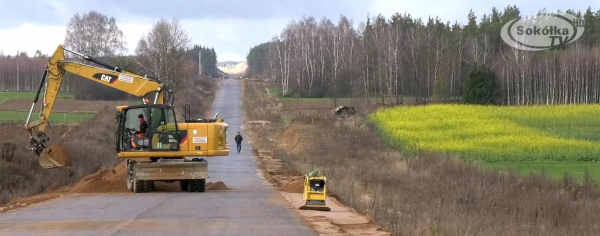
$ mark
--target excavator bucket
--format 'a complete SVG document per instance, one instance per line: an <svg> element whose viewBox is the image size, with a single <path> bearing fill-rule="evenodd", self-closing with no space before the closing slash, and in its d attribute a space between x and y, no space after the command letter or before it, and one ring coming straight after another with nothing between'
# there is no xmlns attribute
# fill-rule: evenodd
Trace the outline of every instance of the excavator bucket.
<svg viewBox="0 0 600 236"><path fill-rule="evenodd" d="M62 147L58 146L51 146L40 153L39 158L39 164L44 168L48 169L61 167L70 166L71 164L67 153Z"/></svg>

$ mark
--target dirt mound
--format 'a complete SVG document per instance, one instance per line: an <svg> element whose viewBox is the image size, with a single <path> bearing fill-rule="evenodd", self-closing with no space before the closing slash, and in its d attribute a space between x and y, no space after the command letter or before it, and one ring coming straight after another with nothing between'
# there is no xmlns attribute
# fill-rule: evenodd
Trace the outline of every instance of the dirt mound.
<svg viewBox="0 0 600 236"><path fill-rule="evenodd" d="M233 190L230 188L224 183L220 181L217 182L213 183L212 182L208 182L207 185L206 190Z"/></svg>
<svg viewBox="0 0 600 236"><path fill-rule="evenodd" d="M118 192L129 192L126 187L125 181L126 171L126 162L123 162L113 169L104 169L92 174L85 177L81 180L71 189L70 193L95 193Z"/></svg>
<svg viewBox="0 0 600 236"><path fill-rule="evenodd" d="M302 146L300 142L299 133L300 125L294 124L292 124L286 128L282 133L278 135L277 141L279 146L293 154L297 154L302 152L303 150Z"/></svg>
<svg viewBox="0 0 600 236"><path fill-rule="evenodd" d="M303 193L304 189L304 181L302 180L296 180L298 181L294 181L282 186L281 189L282 191L290 193Z"/></svg>
<svg viewBox="0 0 600 236"><path fill-rule="evenodd" d="M113 169L106 169L100 170L93 174L86 176L73 187L70 191L70 193L97 193L120 192L129 192L126 187L125 181L126 171L126 163L123 162ZM172 183L155 182L156 191L165 191L169 192L176 191L180 191L178 182ZM219 182L208 182L206 186L206 190L233 190L220 180Z"/></svg>

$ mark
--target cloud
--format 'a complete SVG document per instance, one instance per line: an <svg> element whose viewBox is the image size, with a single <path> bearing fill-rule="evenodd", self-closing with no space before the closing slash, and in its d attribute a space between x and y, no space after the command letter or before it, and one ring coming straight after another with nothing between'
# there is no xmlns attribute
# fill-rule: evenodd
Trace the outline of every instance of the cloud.
<svg viewBox="0 0 600 236"><path fill-rule="evenodd" d="M198 20L182 20L182 25L191 38L193 44L198 44L203 46L214 47L221 61L229 60L244 61L250 48L264 42L268 41L274 36L279 34L288 21L284 19L247 20L237 19L200 19ZM28 23L24 23L12 28L0 29L0 49L3 53L12 55L19 51L33 55L36 50L40 50L45 54L51 54L59 44L64 44L66 26L55 25L53 26ZM138 43L142 36L148 33L156 21L146 20L141 20L117 24L123 33L127 50L123 52L130 55L134 54Z"/></svg>
<svg viewBox="0 0 600 236"><path fill-rule="evenodd" d="M67 20L71 15L65 15L69 8L68 2L57 0L38 0L22 1L0 0L0 24L0 28L14 28L24 23L41 24L55 24L61 21Z"/></svg>
<svg viewBox="0 0 600 236"><path fill-rule="evenodd" d="M355 0L330 0L326 1L316 0L289 1L273 0L230 0L226 1L204 0L172 0L167 2L163 1L152 1L132 0L128 1L116 0L106 0L102 1L89 1L84 2L78 1L70 1L71 7L76 10L83 11L94 9L110 9L110 12L104 13L117 16L128 15L136 15L154 19L178 17L184 19L224 18L255 19L259 19L289 17L300 17L303 15L308 15L336 17L340 14L351 14L362 10L360 6L365 5L365 1Z"/></svg>
<svg viewBox="0 0 600 236"><path fill-rule="evenodd" d="M34 54L36 50L40 50L45 54L50 54L55 50L58 45L63 43L66 32L66 26L52 26L28 23L23 23L17 27L11 28L0 29L0 50L2 50L5 55L14 55L18 51L22 52L25 51L30 55Z"/></svg>
<svg viewBox="0 0 600 236"><path fill-rule="evenodd" d="M264 42L268 41L274 36L278 35L288 22L285 18L265 19L238 19L234 18L224 19L218 19L206 18L208 19L186 20L182 20L182 25L192 39L192 44L198 44L204 46L215 47L219 61L230 61L228 60L240 61L244 60L250 48Z"/></svg>
<svg viewBox="0 0 600 236"><path fill-rule="evenodd" d="M126 23L118 24L118 26L123 33L126 44L125 47L128 49L123 53L126 54L131 55L135 54L135 50L140 39L149 32L153 25L149 23L144 23L128 22Z"/></svg>
<svg viewBox="0 0 600 236"><path fill-rule="evenodd" d="M420 17L424 22L430 17L434 18L437 16L445 22L448 21L455 22L457 19L459 23L466 23L468 13L470 9L478 3L471 3L465 7L465 1L447 1L447 3L441 3L440 1L424 0L417 1L411 0L376 0L368 7L371 18L380 14L389 19L393 14L398 13L402 14L407 13L414 17ZM491 8L486 11L486 12L491 10Z"/></svg>
<svg viewBox="0 0 600 236"><path fill-rule="evenodd" d="M0 29L0 50L6 55L14 55L17 51L22 52L26 52L31 56L38 50L45 54L51 55L59 44L63 44L66 33L66 26L52 26L27 23L22 24L13 28ZM126 23L118 25L124 34L124 38L126 42L127 51L123 52L125 54L134 54L138 42L142 35L147 33L152 26L149 24Z"/></svg>

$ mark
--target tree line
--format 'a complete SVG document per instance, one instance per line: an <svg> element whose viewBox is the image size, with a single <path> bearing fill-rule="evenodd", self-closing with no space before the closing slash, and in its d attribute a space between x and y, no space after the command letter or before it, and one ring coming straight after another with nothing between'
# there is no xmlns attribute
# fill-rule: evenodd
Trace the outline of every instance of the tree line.
<svg viewBox="0 0 600 236"><path fill-rule="evenodd" d="M23 52L18 53L13 56L0 54L0 92L15 91L33 91L37 89L42 73L47 62L47 57L38 52L32 57Z"/></svg>
<svg viewBox="0 0 600 236"><path fill-rule="evenodd" d="M125 48L125 43L122 32L119 28L114 18L95 11L91 11L83 14L75 14L69 21L64 43L64 47L110 63L124 69L158 78L172 88L184 87L199 78L199 53L202 52L202 76L218 77L217 65L217 55L214 49L199 45L191 45L191 39L181 25L178 19L165 20L161 19L140 40L135 50L135 55L122 55ZM0 91L27 92L36 91L49 56L37 51L34 56L30 56L25 53L19 53L14 56L0 54ZM122 99L127 96L121 92L116 90L73 75L67 74L61 88L63 92L71 93L78 99L101 99L105 100ZM69 60L74 60L84 63L89 63L73 55L65 53Z"/></svg>
<svg viewBox="0 0 600 236"><path fill-rule="evenodd" d="M384 103L402 103L410 97L420 104L432 102L462 102L465 92L465 81L472 70L484 67L490 68L495 74L499 97L495 103L511 105L589 103L600 102L600 52L598 48L600 41L600 12L589 8L583 13L570 10L565 12L585 19L586 25L582 38L562 49L537 52L531 52L514 49L503 42L500 36L500 30L505 23L522 15L516 6L508 6L502 10L494 9L479 20L472 10L468 15L467 25L445 22L437 17L424 21L409 14L395 14L388 19L381 15L367 18L366 22L354 27L353 21L342 15L336 25L330 19L324 18L318 21L312 17L305 17L297 21L291 21L278 36L251 49L247 57L250 76L264 76L281 86L283 96L330 97L362 97L379 99ZM541 15L547 10L540 10Z"/></svg>
<svg viewBox="0 0 600 236"><path fill-rule="evenodd" d="M204 47L199 45L195 45L186 51L186 57L191 59L195 61L197 68L199 57L201 57L202 64L202 73L206 75L210 76L214 78L219 77L219 73L216 66L218 61L217 60L217 54L213 48Z"/></svg>

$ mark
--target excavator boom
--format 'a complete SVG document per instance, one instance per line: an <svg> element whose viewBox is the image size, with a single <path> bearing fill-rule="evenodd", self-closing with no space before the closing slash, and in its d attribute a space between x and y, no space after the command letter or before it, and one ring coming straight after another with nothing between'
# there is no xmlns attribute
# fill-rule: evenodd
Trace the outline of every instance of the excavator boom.
<svg viewBox="0 0 600 236"><path fill-rule="evenodd" d="M49 138L45 133L53 108L66 72L72 73L81 77L116 89L140 98L149 98L146 104L152 100L151 104L164 104L166 99L165 92L170 93L162 83L157 79L127 71L96 59L64 48L60 45L49 60L45 70L35 98L32 105L25 125L31 137L29 146L39 157L40 164L45 168L53 168L65 166L69 166L70 163L65 151L58 147L49 148L48 144ZM65 57L65 51L71 52L83 58L84 60L98 64L102 67L93 66L71 61L67 61ZM31 116L35 106L41 95L42 103L39 118L35 121L31 123Z"/></svg>

